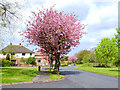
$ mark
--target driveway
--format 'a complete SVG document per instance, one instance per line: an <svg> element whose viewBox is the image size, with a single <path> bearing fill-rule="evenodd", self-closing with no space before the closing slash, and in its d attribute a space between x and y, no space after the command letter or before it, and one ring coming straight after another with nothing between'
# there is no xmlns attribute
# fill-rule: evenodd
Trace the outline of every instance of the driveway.
<svg viewBox="0 0 120 90"><path fill-rule="evenodd" d="M73 68L74 66L70 67L62 67L60 68L61 74L65 75L66 77L66 79L59 81L54 82L42 83L25 84L18 85L4 86L1 88L118 88L118 78L113 77L99 74L88 72L80 70L77 70Z"/></svg>

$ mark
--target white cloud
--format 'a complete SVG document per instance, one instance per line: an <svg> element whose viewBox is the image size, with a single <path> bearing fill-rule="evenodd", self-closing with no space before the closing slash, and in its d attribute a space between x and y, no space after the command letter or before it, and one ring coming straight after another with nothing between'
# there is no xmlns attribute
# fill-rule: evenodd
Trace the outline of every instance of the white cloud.
<svg viewBox="0 0 120 90"><path fill-rule="evenodd" d="M102 30L98 33L94 33L94 32L89 34L89 33L83 36L83 37L80 42L81 42L81 44L86 42L89 43L94 43L92 44L97 43L103 38L107 38L106 37L112 38L114 36L114 32L115 34L116 32L115 28L111 28L113 29L103 30Z"/></svg>
<svg viewBox="0 0 120 90"><path fill-rule="evenodd" d="M112 17L110 20L109 18L109 22L111 19L111 22L113 18L115 18L117 19L118 15L118 8L116 4L117 3L107 6L104 6L100 8L99 8L95 5L91 5L91 8L87 17L86 18L83 22L89 25L92 25L97 23L101 23L101 19L103 19L108 20L108 18Z"/></svg>
<svg viewBox="0 0 120 90"><path fill-rule="evenodd" d="M112 28L108 30L101 30L99 34L98 38L102 37L107 38L105 37L110 37L110 38L114 36L114 32L115 34L116 32L115 28Z"/></svg>
<svg viewBox="0 0 120 90"><path fill-rule="evenodd" d="M73 0L47 0L45 4L42 6L47 7L53 6L53 4L56 4L56 8L58 9L65 6L70 5L81 2L81 0L75 0L77 1Z"/></svg>
<svg viewBox="0 0 120 90"><path fill-rule="evenodd" d="M117 21L118 13L118 11L116 3L114 3L112 4L107 6L103 6L98 8L95 4L91 5L90 10L85 20L83 21L82 22L82 23L87 24L88 24L85 29L86 32L87 30L87 34L83 36L82 40L81 38L81 43L87 42L90 43L88 42L98 43L100 40L101 39L105 37L113 37L114 33L116 33L115 29L116 27L113 27L109 29L110 28L105 28L104 25L105 23L108 27L112 27L110 25L112 24L110 23L114 21ZM99 26L99 28L98 26L99 30L95 30L96 25ZM106 23L101 22L103 21L106 21ZM117 22L116 22L116 26L117 26ZM104 27L101 27L102 26Z"/></svg>

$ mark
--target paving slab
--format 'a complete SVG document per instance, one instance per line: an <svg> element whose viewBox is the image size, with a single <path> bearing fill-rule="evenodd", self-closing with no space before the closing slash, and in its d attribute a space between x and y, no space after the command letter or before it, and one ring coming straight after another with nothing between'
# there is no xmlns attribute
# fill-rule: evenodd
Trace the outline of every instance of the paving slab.
<svg viewBox="0 0 120 90"><path fill-rule="evenodd" d="M46 71L41 71L43 72L39 72L37 76L36 74L36 77L32 79L33 83L46 82L51 80L53 80L49 78L49 74L46 73Z"/></svg>

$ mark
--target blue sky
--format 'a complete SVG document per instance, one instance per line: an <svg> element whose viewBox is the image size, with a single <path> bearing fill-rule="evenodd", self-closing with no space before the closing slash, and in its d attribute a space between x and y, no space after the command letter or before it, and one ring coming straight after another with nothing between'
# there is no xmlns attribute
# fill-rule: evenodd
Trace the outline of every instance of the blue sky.
<svg viewBox="0 0 120 90"><path fill-rule="evenodd" d="M24 0L19 0L19 2L24 6L21 10L21 13L23 18L16 23L17 22L12 22L16 24L14 24L14 30L12 34L13 35L7 35L5 39L5 42L4 47L8 45L11 42L16 45L19 45L17 44L21 43L21 37L18 32L20 31L24 31L26 28L25 24L27 19L28 20L29 20L29 16L31 16L31 11L37 11L37 10L42 8L42 5L44 8L48 8L53 5L56 4L55 7L58 11L64 11L64 13L70 13L74 11L74 12L78 17L78 18L83 24L87 24L85 30L87 33L87 34L83 36L83 37L80 41L80 45L77 46L79 47L72 48L68 55L71 56L72 56L76 53L82 50L86 49L90 50L92 48L96 47L98 43L99 43L101 39L105 37L109 37L110 38L114 36L114 33L116 33L115 29L118 27L118 0L28 0L22 1ZM32 50L36 48L37 46L32 45L27 47L28 48ZM21 44L25 46L26 46L26 42L25 42Z"/></svg>

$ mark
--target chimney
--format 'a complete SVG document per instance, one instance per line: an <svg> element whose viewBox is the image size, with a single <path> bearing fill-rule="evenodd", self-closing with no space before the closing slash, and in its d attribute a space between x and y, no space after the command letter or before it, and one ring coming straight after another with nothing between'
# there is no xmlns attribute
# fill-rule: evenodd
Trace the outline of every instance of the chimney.
<svg viewBox="0 0 120 90"><path fill-rule="evenodd" d="M12 45L12 43L9 44Z"/></svg>
<svg viewBox="0 0 120 90"><path fill-rule="evenodd" d="M19 43L20 47L19 45L19 50L21 47L21 43Z"/></svg>

